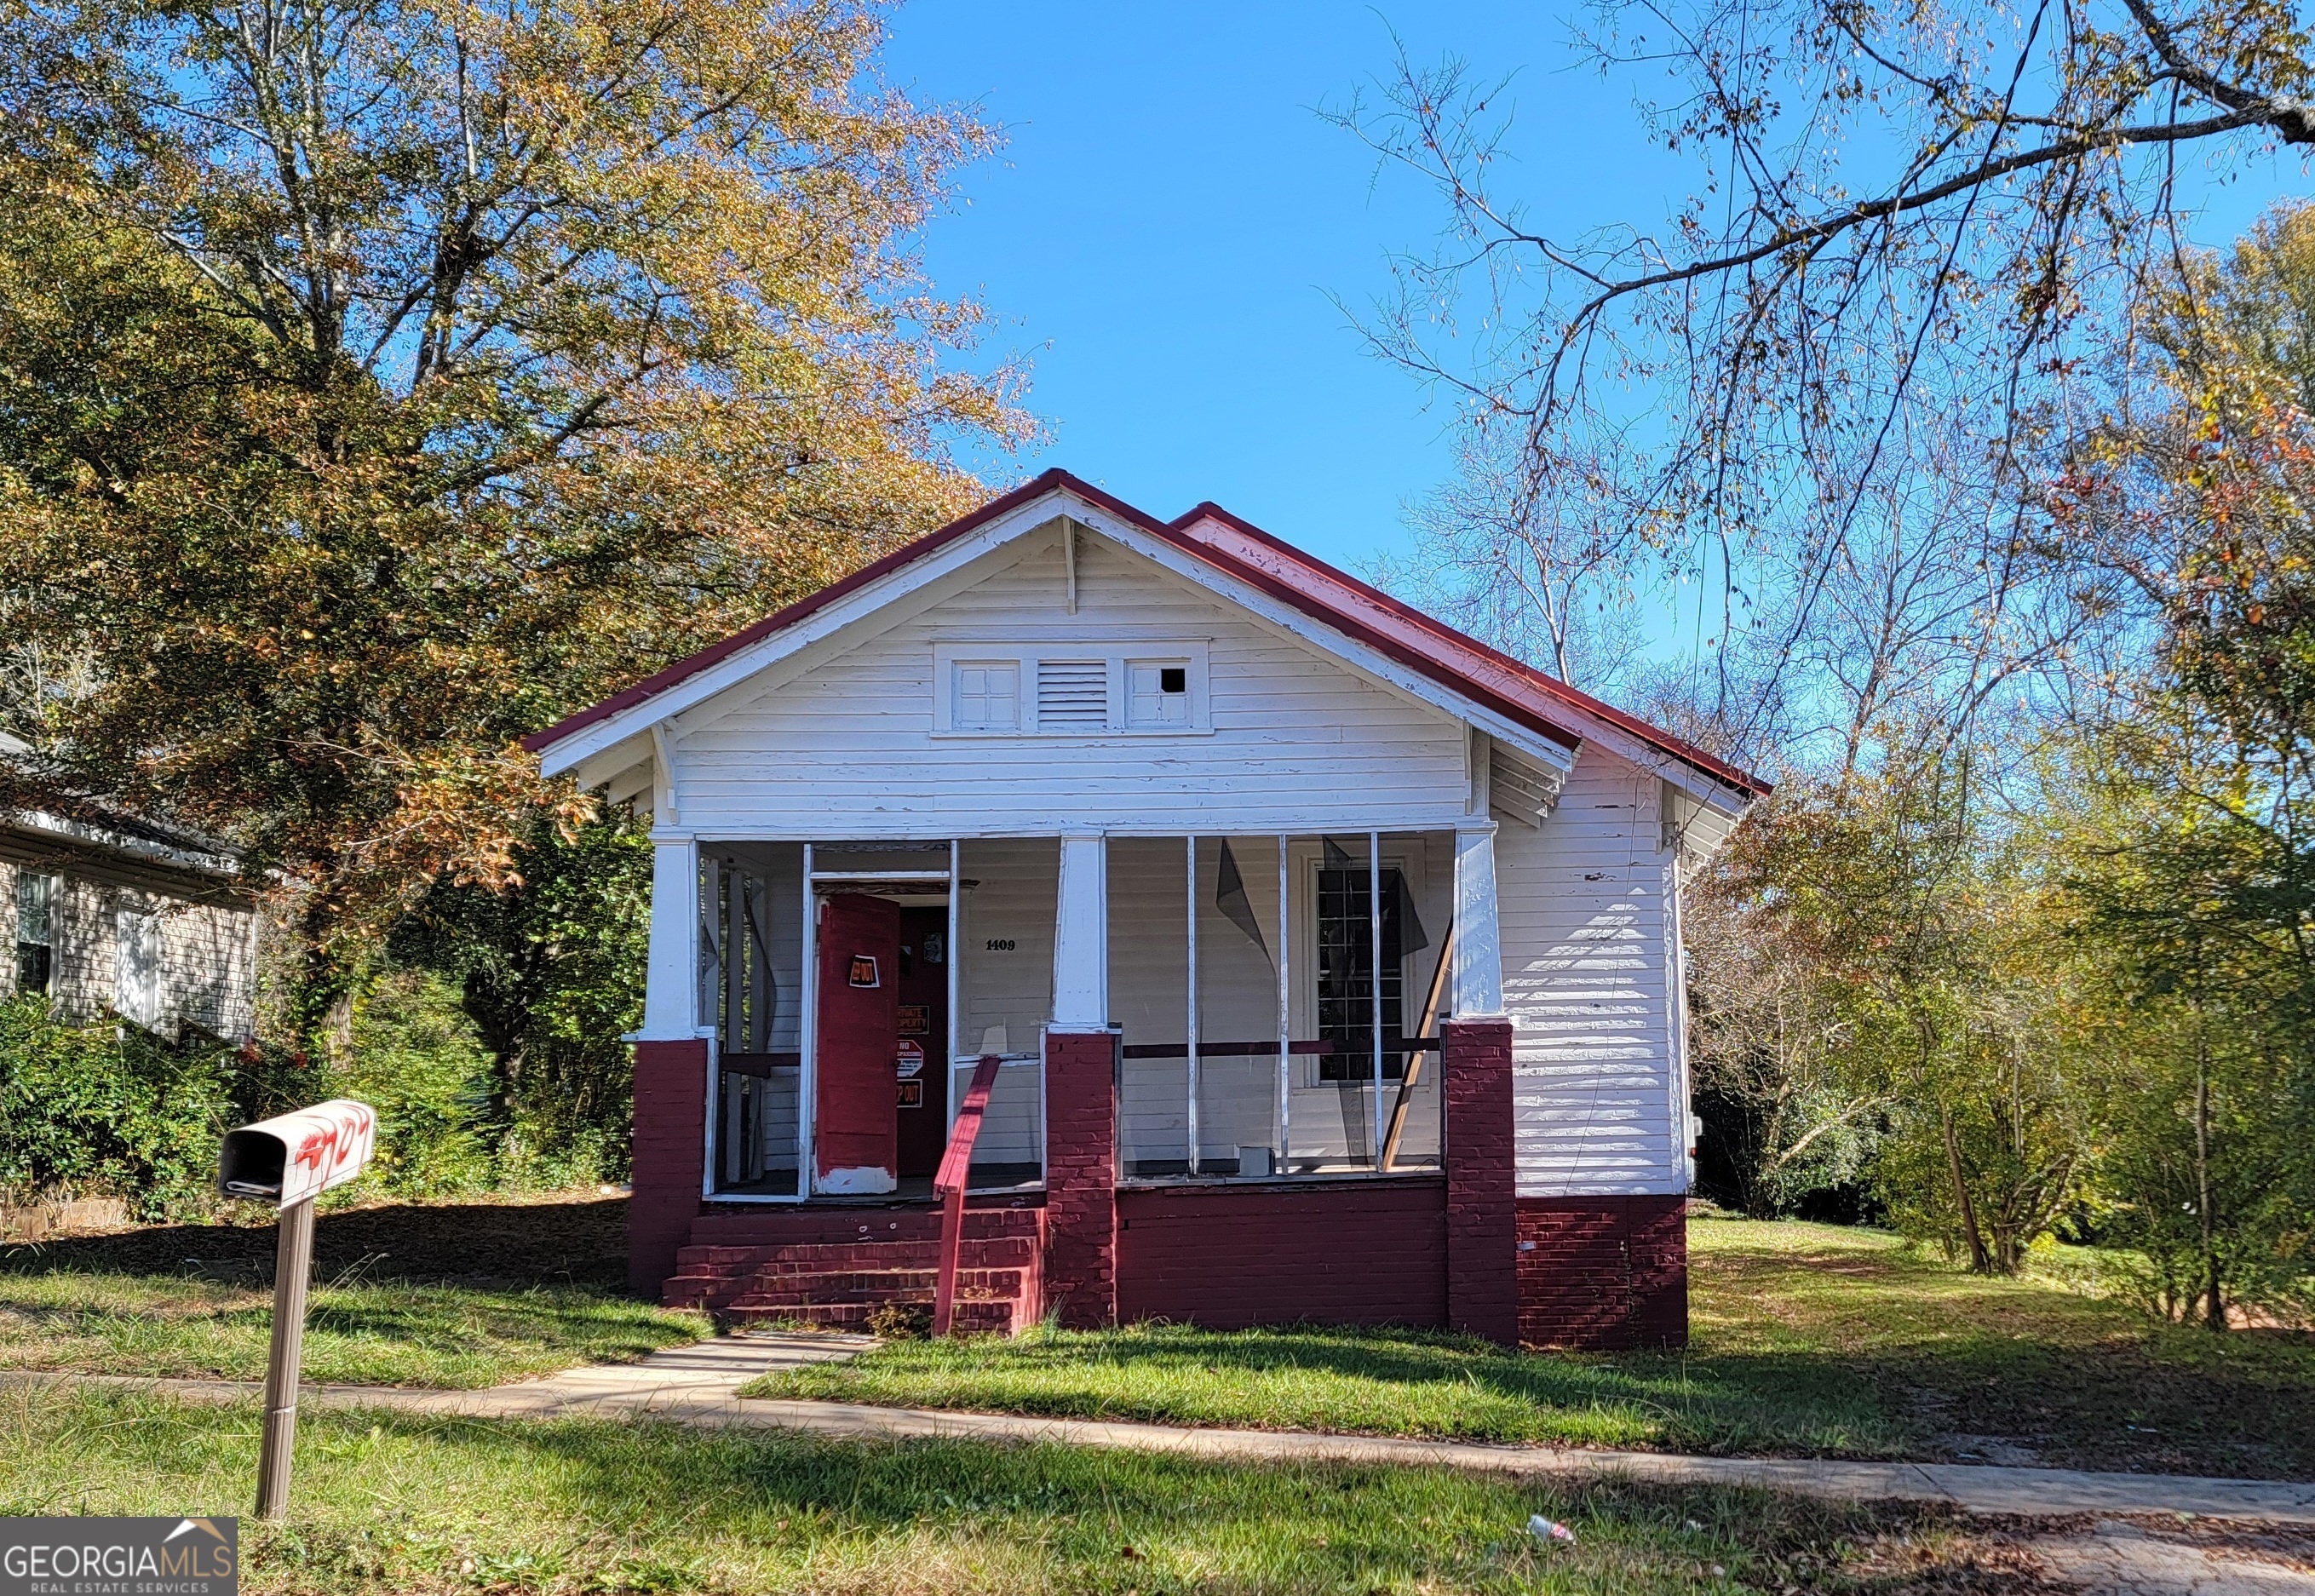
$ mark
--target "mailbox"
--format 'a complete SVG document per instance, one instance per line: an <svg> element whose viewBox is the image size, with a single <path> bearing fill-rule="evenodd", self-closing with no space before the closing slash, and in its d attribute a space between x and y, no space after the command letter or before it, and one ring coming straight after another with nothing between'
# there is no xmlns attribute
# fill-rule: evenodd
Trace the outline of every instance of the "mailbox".
<svg viewBox="0 0 2315 1596"><path fill-rule="evenodd" d="M269 1200L285 1210L356 1177L370 1160L376 1142L376 1114L369 1106L355 1100L333 1100L227 1132L220 1152L219 1190L228 1196Z"/></svg>

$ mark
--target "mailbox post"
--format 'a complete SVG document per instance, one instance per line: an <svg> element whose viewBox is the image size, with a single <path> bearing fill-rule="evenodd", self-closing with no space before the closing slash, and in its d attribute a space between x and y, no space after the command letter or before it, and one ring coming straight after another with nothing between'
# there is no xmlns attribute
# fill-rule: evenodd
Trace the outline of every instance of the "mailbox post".
<svg viewBox="0 0 2315 1596"><path fill-rule="evenodd" d="M315 1223L315 1200L322 1192L355 1178L368 1164L375 1148L376 1115L367 1104L341 1098L229 1131L220 1152L219 1190L231 1197L272 1201L279 1212L275 1290L256 1509L259 1518L278 1521L286 1512Z"/></svg>

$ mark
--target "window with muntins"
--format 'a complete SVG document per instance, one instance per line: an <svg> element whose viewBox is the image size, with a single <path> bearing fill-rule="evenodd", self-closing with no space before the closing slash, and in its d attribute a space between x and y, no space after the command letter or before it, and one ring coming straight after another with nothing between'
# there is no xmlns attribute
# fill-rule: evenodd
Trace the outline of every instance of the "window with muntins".
<svg viewBox="0 0 2315 1596"><path fill-rule="evenodd" d="M1012 732L1020 730L1019 663L1016 661L955 662L954 669L953 724L959 731Z"/></svg>
<svg viewBox="0 0 2315 1596"><path fill-rule="evenodd" d="M1126 669L1128 695L1127 724L1134 728L1189 727L1192 719L1186 661L1128 661Z"/></svg>
<svg viewBox="0 0 2315 1596"><path fill-rule="evenodd" d="M49 993L53 972L55 902L58 878L20 869L16 877L16 990L22 994Z"/></svg>
<svg viewBox="0 0 2315 1596"><path fill-rule="evenodd" d="M162 1018L161 989L161 934L156 916L120 909L115 916L116 956L115 1009L123 1017L147 1027L157 1025Z"/></svg>
<svg viewBox="0 0 2315 1596"><path fill-rule="evenodd" d="M1343 869L1321 868L1317 875L1316 977L1318 1036L1338 1048L1319 1057L1320 1080L1370 1081L1373 1074L1375 963L1369 870L1362 864ZM1382 896L1381 1020L1386 1046L1404 1033L1402 929L1395 909L1404 896L1399 870L1388 867L1380 872ZM1405 1074L1406 1056L1387 1051L1382 1058L1385 1079L1400 1079Z"/></svg>

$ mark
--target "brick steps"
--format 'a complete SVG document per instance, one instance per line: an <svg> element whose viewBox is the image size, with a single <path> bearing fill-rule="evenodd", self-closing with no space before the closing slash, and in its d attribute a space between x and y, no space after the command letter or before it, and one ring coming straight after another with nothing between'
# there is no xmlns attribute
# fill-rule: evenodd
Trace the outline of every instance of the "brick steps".
<svg viewBox="0 0 2315 1596"><path fill-rule="evenodd" d="M871 1330L870 1317L882 1304L840 1303L799 1307L734 1308L719 1316L737 1328L755 1325L800 1325L820 1329L863 1332ZM1014 1303L990 1299L959 1299L953 1307L953 1326L958 1333L1016 1335L1026 1326ZM929 1312L932 1299L927 1292L920 1306Z"/></svg>
<svg viewBox="0 0 2315 1596"><path fill-rule="evenodd" d="M732 1325L778 1322L861 1330L877 1309L891 1306L932 1309L941 1255L936 1228L927 1236L920 1216L910 1215L908 1232L897 1235L898 1222L860 1227L850 1239L714 1239L679 1247L676 1273L662 1282L661 1300L669 1306L699 1308ZM970 1211L959 1255L954 1311L956 1327L969 1332L1016 1333L1035 1321L1041 1307L1042 1250L1041 1214L1033 1210ZM831 1228L823 1221L816 1228L823 1237Z"/></svg>

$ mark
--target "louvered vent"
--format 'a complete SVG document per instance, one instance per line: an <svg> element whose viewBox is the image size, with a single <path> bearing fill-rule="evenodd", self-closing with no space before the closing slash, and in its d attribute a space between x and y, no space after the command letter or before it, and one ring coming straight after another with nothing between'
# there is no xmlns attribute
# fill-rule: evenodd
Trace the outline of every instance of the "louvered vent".
<svg viewBox="0 0 2315 1596"><path fill-rule="evenodd" d="M1104 730L1108 724L1107 666L1104 661L1040 660L1037 668L1037 723L1040 730Z"/></svg>
<svg viewBox="0 0 2315 1596"><path fill-rule="evenodd" d="M1539 826L1555 807L1566 774L1546 768L1497 744L1491 751L1491 807L1530 827Z"/></svg>

